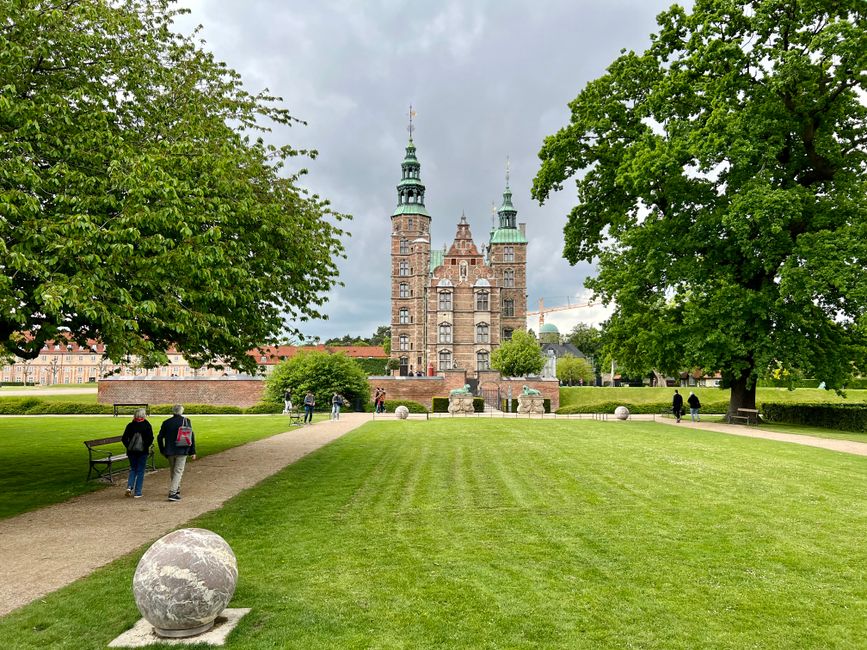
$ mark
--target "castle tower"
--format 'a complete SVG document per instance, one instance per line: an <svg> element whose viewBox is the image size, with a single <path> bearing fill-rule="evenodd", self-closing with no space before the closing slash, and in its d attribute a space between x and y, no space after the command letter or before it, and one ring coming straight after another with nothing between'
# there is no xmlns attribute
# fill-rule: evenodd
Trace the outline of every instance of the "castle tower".
<svg viewBox="0 0 867 650"><path fill-rule="evenodd" d="M410 110L410 136L402 166L401 180L397 186L398 198L397 206L392 215L391 254L392 309L391 320L392 346L391 357L400 360L401 375L412 371L426 371L425 346L425 292L430 266L430 217L424 205L425 187L420 180L420 165L416 156L416 150L412 137L412 110Z"/></svg>
<svg viewBox="0 0 867 650"><path fill-rule="evenodd" d="M509 340L513 331L526 329L527 295L526 269L527 265L527 241L524 231L524 224L516 224L517 212L512 203L512 195L509 184L509 171L507 163L506 184L502 203L497 212L500 226L492 231L488 249L488 263L494 271L497 282L500 287L500 340Z"/></svg>

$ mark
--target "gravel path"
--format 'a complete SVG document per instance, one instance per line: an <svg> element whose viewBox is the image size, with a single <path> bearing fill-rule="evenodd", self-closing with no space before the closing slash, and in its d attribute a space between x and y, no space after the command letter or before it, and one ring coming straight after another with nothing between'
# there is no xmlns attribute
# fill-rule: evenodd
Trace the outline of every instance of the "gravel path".
<svg viewBox="0 0 867 650"><path fill-rule="evenodd" d="M74 498L69 501L0 521L0 616L87 575L96 569L164 535L203 513L219 508L227 500L301 458L371 419L371 414L346 413L337 422L324 421L240 446L187 463L182 483L182 501L167 502L169 477L166 469L145 475L143 499L133 499L124 497L125 479L105 489Z"/></svg>

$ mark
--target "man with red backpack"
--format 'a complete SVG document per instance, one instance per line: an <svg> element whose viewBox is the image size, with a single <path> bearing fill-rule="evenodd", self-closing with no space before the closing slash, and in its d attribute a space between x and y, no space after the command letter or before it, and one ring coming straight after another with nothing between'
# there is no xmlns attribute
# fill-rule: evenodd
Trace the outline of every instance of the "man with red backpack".
<svg viewBox="0 0 867 650"><path fill-rule="evenodd" d="M173 415L162 423L157 439L160 453L167 458L170 467L171 479L168 501L180 501L180 485L187 458L196 459L195 439L190 420L183 417L184 407L178 404L173 406L172 411Z"/></svg>

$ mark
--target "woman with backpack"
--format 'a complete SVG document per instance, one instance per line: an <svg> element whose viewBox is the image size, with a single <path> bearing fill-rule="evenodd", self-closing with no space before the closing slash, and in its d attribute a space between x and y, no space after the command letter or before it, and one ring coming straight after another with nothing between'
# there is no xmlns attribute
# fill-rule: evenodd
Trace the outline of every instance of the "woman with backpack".
<svg viewBox="0 0 867 650"><path fill-rule="evenodd" d="M146 409L138 408L134 414L133 420L128 423L122 436L122 443L126 449L130 467L128 482L125 494L126 497L142 498L143 480L150 449L154 441L154 436L151 424L148 422Z"/></svg>

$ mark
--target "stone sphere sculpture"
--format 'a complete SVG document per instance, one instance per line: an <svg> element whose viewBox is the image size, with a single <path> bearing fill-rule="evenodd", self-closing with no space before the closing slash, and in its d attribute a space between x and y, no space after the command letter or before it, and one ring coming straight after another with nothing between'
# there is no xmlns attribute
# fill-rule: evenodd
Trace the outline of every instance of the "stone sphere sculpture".
<svg viewBox="0 0 867 650"><path fill-rule="evenodd" d="M407 419L409 414L409 409L403 405L399 405L395 410L396 416L400 419Z"/></svg>
<svg viewBox="0 0 867 650"><path fill-rule="evenodd" d="M615 417L620 420L624 420L628 419L630 413L627 407L623 406L618 406L614 412Z"/></svg>
<svg viewBox="0 0 867 650"><path fill-rule="evenodd" d="M208 631L214 624L216 618L226 607L234 594L238 575L236 558L229 544L216 533L201 528L188 528L174 531L156 541L140 559L133 578L133 591L136 604L142 615L154 628L157 635L164 637L189 637Z"/></svg>

